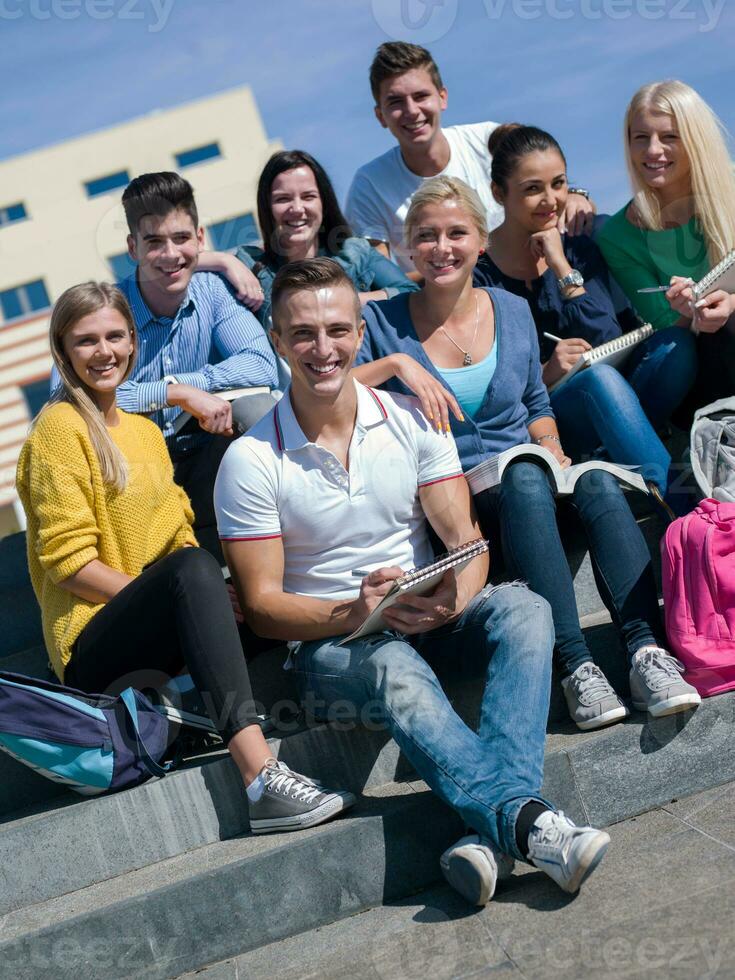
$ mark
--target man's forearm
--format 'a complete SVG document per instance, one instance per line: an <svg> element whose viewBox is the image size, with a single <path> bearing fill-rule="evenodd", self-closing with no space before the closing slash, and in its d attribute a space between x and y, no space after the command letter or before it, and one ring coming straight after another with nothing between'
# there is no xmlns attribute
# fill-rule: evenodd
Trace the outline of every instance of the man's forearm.
<svg viewBox="0 0 735 980"><path fill-rule="evenodd" d="M281 592L258 595L252 603L243 602L244 597L240 596L241 607L248 624L255 633L263 637L284 640L315 640L352 632L359 624L354 600L324 600L302 595Z"/></svg>

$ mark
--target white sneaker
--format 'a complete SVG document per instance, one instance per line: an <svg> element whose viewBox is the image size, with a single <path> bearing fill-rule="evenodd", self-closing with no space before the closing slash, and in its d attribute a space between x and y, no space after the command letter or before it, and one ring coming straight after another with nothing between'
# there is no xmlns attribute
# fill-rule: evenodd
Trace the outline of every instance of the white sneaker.
<svg viewBox="0 0 735 980"><path fill-rule="evenodd" d="M581 730L593 730L620 721L628 716L629 712L599 667L590 661L582 664L569 676L564 678L561 683L571 718Z"/></svg>
<svg viewBox="0 0 735 980"><path fill-rule="evenodd" d="M497 881L507 879L511 874L516 863L512 857L502 852L487 838L474 834L462 838L444 852L440 859L440 867L447 882L470 903L477 906L484 906L493 898Z"/></svg>
<svg viewBox="0 0 735 980"><path fill-rule="evenodd" d="M697 691L683 679L684 665L664 649L655 646L644 646L633 655L630 673L630 685L633 704L637 710L646 711L653 717L660 717L696 707L701 703L701 697Z"/></svg>
<svg viewBox="0 0 735 980"><path fill-rule="evenodd" d="M609 834L591 827L578 827L561 812L547 810L537 818L529 835L529 861L552 878L565 892L575 893L585 880L595 869L604 856L610 842Z"/></svg>

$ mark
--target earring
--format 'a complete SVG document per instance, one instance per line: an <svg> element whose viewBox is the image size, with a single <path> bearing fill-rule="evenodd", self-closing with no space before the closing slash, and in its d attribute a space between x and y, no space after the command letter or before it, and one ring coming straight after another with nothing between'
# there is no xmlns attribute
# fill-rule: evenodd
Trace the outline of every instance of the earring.
<svg viewBox="0 0 735 980"><path fill-rule="evenodd" d="M485 254L485 248L480 248L479 253L480 256L484 254Z"/></svg>

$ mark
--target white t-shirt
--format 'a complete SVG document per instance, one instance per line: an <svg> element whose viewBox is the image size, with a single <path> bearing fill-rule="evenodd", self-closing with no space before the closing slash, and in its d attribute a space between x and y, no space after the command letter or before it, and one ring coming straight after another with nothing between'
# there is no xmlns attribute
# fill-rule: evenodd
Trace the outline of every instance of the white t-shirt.
<svg viewBox="0 0 735 980"><path fill-rule="evenodd" d="M308 441L295 418L288 390L275 408L227 449L217 475L214 497L219 533L221 540L252 540L281 536L284 550L284 592L334 599L356 599L363 575L382 566L397 565L406 570L432 560L433 555L419 498L419 487L444 480L463 478L454 439L437 433L421 414L416 398L376 391L356 383L358 396L356 424L349 449L349 472L329 450Z"/></svg>
<svg viewBox="0 0 735 980"><path fill-rule="evenodd" d="M414 268L402 239L404 222L413 195L427 178L416 175L407 167L401 154L400 147L396 146L358 169L348 192L345 210L346 217L355 235L389 244L392 259L406 272ZM493 198L490 189L490 173L491 157L487 147L488 137L498 124L492 121L445 128L443 132L450 146L450 161L440 175L460 178L477 192L486 209L489 231L498 226L503 220L503 209Z"/></svg>

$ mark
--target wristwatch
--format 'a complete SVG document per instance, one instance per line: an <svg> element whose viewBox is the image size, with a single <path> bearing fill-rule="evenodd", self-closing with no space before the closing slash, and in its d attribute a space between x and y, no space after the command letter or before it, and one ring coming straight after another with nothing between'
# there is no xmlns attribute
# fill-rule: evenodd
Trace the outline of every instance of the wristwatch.
<svg viewBox="0 0 735 980"><path fill-rule="evenodd" d="M567 190L569 194L576 194L582 196L588 200L590 199L590 192L586 189L582 187L576 186L568 186Z"/></svg>
<svg viewBox="0 0 735 980"><path fill-rule="evenodd" d="M575 288L584 286L584 279L581 273L577 269L572 269L567 275L557 280L558 286L561 292L570 287L575 287Z"/></svg>

